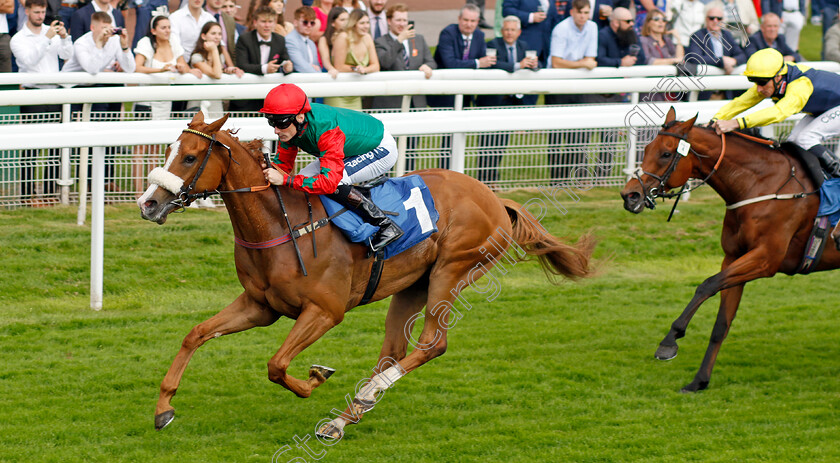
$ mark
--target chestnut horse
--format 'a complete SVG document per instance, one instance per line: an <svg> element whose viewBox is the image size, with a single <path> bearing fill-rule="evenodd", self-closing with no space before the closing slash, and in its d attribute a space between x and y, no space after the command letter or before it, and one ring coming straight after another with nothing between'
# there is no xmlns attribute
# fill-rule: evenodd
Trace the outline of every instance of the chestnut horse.
<svg viewBox="0 0 840 463"><path fill-rule="evenodd" d="M575 246L565 244L545 231L532 216L513 201L499 198L481 183L463 174L437 169L419 172L432 194L439 214L436 232L416 246L385 261L374 302L393 295L385 321L385 338L372 382L386 370L406 374L445 352L452 304L463 288L485 274L512 244L504 237L509 237L525 251L514 257L537 256L545 271L573 279L587 276L594 240L585 234ZM297 242L309 276L304 276L295 251L291 243L257 250L235 245L235 267L244 290L227 308L190 330L162 383L154 423L159 430L174 419L174 409L170 403L189 361L196 349L209 339L269 324L284 316L297 320L285 340L268 363L268 378L305 399L335 370L313 365L308 379L297 379L286 373L293 358L343 320L346 312L360 304L371 274L372 261L365 246L350 243L335 226L314 230L317 240L315 257L310 236ZM254 243L266 242L289 233L276 192L265 188L260 140L242 145L228 130L220 130L228 116L206 125L200 111L173 145L166 150L165 177L176 182L173 187L157 180L138 201L142 217L162 225L170 212L187 204L198 194L207 191L221 191L236 239ZM291 224L310 220L308 201L303 192L280 187ZM413 351L407 356L408 334L415 319L425 318L423 329ZM314 221L327 216L319 200L311 203ZM347 410L344 415L356 417L373 406L368 405ZM334 431L326 434L339 437L344 433ZM425 317L419 312L428 306Z"/></svg>
<svg viewBox="0 0 840 463"><path fill-rule="evenodd" d="M819 205L819 196L814 194L816 187L800 160L782 151L730 134L723 138L710 128L694 126L697 116L685 122L675 121L675 111L672 107L659 134L646 148L641 168L644 173L639 177L629 180L621 193L626 211L641 213L645 206L652 207L652 200L670 190L682 187L690 178L703 179L722 197L729 206L724 218L721 243L725 255L720 272L708 278L697 288L694 296L658 347L655 356L661 360L669 360L677 355L677 339L682 338L691 319L701 304L716 293L721 292L720 307L705 356L694 380L683 388L682 392L695 392L708 386L715 361L737 311L745 283L760 278L771 277L780 272L790 275L797 274ZM840 254L834 246L828 245L814 271L836 269L840 264ZM778 199L765 199L740 206L740 202L775 194L788 195ZM690 149L681 149L679 143L690 143Z"/></svg>

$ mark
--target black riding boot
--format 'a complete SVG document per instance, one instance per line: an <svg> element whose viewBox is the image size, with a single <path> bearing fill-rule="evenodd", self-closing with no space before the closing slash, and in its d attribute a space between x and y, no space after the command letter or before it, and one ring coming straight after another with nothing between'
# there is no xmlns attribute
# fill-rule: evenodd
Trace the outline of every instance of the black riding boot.
<svg viewBox="0 0 840 463"><path fill-rule="evenodd" d="M382 210L360 192L350 185L339 185L335 193L328 196L332 199L355 212L366 222L380 228L375 235L371 238L371 246L373 251L376 252L382 249L387 245L401 237L404 233Z"/></svg>
<svg viewBox="0 0 840 463"><path fill-rule="evenodd" d="M840 178L840 162L829 149L822 145L818 144L807 150L817 157L822 168L833 178Z"/></svg>

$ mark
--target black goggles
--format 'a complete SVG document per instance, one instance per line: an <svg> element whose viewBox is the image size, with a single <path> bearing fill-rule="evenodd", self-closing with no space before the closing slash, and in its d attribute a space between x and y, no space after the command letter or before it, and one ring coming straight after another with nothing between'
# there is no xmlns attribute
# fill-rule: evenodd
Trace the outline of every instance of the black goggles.
<svg viewBox="0 0 840 463"><path fill-rule="evenodd" d="M295 120L296 114L285 115L281 115L267 114L266 117L269 125L275 128L281 129L285 129L289 127Z"/></svg>
<svg viewBox="0 0 840 463"><path fill-rule="evenodd" d="M754 77L748 77L749 82L757 84L758 86L762 86L766 85L769 81L773 79L774 78Z"/></svg>

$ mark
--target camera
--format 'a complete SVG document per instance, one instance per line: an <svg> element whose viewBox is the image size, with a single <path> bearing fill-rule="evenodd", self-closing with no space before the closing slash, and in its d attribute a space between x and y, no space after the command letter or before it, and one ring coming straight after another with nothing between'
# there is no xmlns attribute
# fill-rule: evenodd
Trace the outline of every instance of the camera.
<svg viewBox="0 0 840 463"><path fill-rule="evenodd" d="M413 28L414 28L415 22L414 20L409 20L408 23L408 27Z"/></svg>
<svg viewBox="0 0 840 463"><path fill-rule="evenodd" d="M47 25L51 25L56 21L62 22L60 16L56 15L47 15L48 16L45 16L44 22L43 24Z"/></svg>
<svg viewBox="0 0 840 463"><path fill-rule="evenodd" d="M124 28L116 27L112 29L112 35L119 35L122 33L123 29Z"/></svg>

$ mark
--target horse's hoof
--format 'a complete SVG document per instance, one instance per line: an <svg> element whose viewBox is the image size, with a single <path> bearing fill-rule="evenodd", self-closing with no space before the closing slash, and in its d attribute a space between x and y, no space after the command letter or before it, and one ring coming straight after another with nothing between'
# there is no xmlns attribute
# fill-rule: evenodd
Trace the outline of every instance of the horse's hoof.
<svg viewBox="0 0 840 463"><path fill-rule="evenodd" d="M323 438L339 441L342 438L344 434L343 430L329 423L327 423L320 428L320 429L316 431L316 436Z"/></svg>
<svg viewBox="0 0 840 463"><path fill-rule="evenodd" d="M376 404L376 401L369 401L357 398L354 398L352 404L356 415L361 415L373 409Z"/></svg>
<svg viewBox="0 0 840 463"><path fill-rule="evenodd" d="M678 348L677 344L671 345L664 345L660 344L655 353L655 358L659 359L664 361L673 359L677 356Z"/></svg>
<svg viewBox="0 0 840 463"><path fill-rule="evenodd" d="M703 382L693 381L681 389L680 392L686 394L697 392L701 391L707 388L709 382Z"/></svg>
<svg viewBox="0 0 840 463"><path fill-rule="evenodd" d="M309 372L311 378L315 373L319 373L322 377L323 375L324 380L328 379L331 375L335 373L336 370L325 366L317 365L312 365Z"/></svg>
<svg viewBox="0 0 840 463"><path fill-rule="evenodd" d="M171 423L174 419L174 410L169 410L155 416L155 427L158 431L162 429Z"/></svg>

